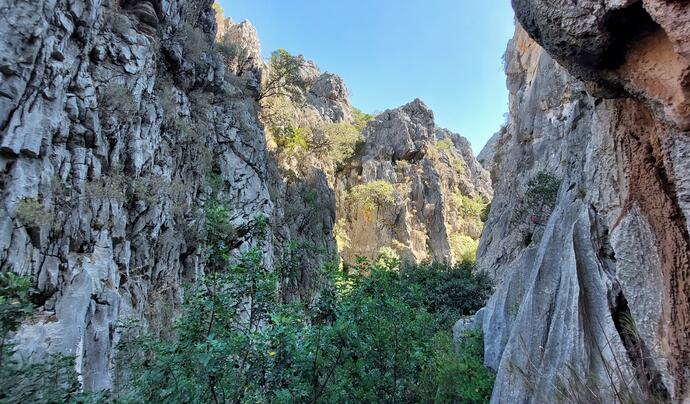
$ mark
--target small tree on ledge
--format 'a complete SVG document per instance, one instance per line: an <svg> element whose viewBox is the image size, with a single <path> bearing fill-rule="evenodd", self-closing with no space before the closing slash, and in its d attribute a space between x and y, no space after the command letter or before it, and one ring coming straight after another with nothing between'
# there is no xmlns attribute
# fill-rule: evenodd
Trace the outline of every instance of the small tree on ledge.
<svg viewBox="0 0 690 404"><path fill-rule="evenodd" d="M258 102L266 98L278 96L284 96L293 100L297 99L307 90L308 84L301 76L300 71L302 64L299 59L289 54L286 50L278 49L272 55L269 64L269 70L268 77L257 99Z"/></svg>

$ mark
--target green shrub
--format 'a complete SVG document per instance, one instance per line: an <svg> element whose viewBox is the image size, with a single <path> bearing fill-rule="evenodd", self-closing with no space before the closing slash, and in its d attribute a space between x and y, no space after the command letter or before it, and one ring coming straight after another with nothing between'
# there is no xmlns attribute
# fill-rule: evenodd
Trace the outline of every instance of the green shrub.
<svg viewBox="0 0 690 404"><path fill-rule="evenodd" d="M304 270L291 261L275 266L280 269L276 274L263 267L261 249L253 248L234 266L225 253L212 263L212 273L187 298L183 314L176 323L172 339L164 340L145 334L124 342L120 347L133 378L129 388L121 393L119 402L272 402L279 403L326 402L433 402L437 397L483 401L493 378L481 365L481 350L468 348L460 357L450 355L448 321L438 321L438 313L460 313L474 311L484 304L489 279L475 276L470 266L447 267L441 264L399 267L399 261L392 259L370 265L363 259L347 274L327 268L316 273L326 281L317 299L287 304L277 303L277 278ZM290 260L303 247L292 245L286 258ZM434 338L443 329L446 335L443 345L435 342ZM208 248L212 251L222 247L222 243L209 241ZM217 212L220 224L225 221L225 213ZM456 380L465 383L459 387L454 385Z"/></svg>
<svg viewBox="0 0 690 404"><path fill-rule="evenodd" d="M352 201L361 205L366 211L370 212L379 207L389 204L395 203L395 190L392 184L383 180L377 180L352 187L349 192L349 197Z"/></svg>
<svg viewBox="0 0 690 404"><path fill-rule="evenodd" d="M363 139L360 132L355 125L344 123L322 123L319 128L327 144L327 160L336 165L340 165L353 156L357 146Z"/></svg>
<svg viewBox="0 0 690 404"><path fill-rule="evenodd" d="M298 127L293 129L289 132L276 138L276 142L281 149L281 152L291 156L299 157L304 155L309 150L311 141L312 133L311 129L307 128Z"/></svg>
<svg viewBox="0 0 690 404"><path fill-rule="evenodd" d="M517 222L531 222L531 215L535 215L539 223L546 223L550 214L556 203L561 181L560 179L546 172L539 172L528 182L527 189L513 216L513 220Z"/></svg>
<svg viewBox="0 0 690 404"><path fill-rule="evenodd" d="M450 247L453 257L457 262L468 261L476 261L476 253L478 246L478 241L464 234L452 234L449 238Z"/></svg>
<svg viewBox="0 0 690 404"><path fill-rule="evenodd" d="M441 325L440 329L449 330L457 319L474 313L485 304L492 291L492 282L489 276L483 273L477 273L475 262L466 261L452 265L436 262L430 262L418 264L403 263L400 270L401 283L409 291L420 291L419 304L424 305L429 312L433 314L436 322ZM413 300L414 296L411 292L406 300Z"/></svg>
<svg viewBox="0 0 690 404"><path fill-rule="evenodd" d="M463 176L466 172L465 163L463 159L457 157L453 157L452 159L451 157L451 164L453 167L455 171L458 176Z"/></svg>
<svg viewBox="0 0 690 404"><path fill-rule="evenodd" d="M464 219L474 219L481 220L481 216L486 204L481 197L475 197L464 195L458 191L451 194L450 204L453 208L458 210Z"/></svg>
<svg viewBox="0 0 690 404"><path fill-rule="evenodd" d="M333 230L333 233L336 240L339 251L342 251L349 248L351 245L351 240L348 234L347 224L344 219L340 218L336 223Z"/></svg>
<svg viewBox="0 0 690 404"><path fill-rule="evenodd" d="M286 97L292 100L299 100L307 90L308 84L301 76L301 71L302 63L300 59L293 56L283 49L278 49L272 53L268 68L268 73L267 78L258 97L257 101L272 97L281 96Z"/></svg>
<svg viewBox="0 0 690 404"><path fill-rule="evenodd" d="M241 76L244 67L249 57L247 49L232 41L228 35L223 35L216 43L216 47L223 58L226 66L233 72Z"/></svg>
<svg viewBox="0 0 690 404"><path fill-rule="evenodd" d="M375 119L374 115L369 114L365 113L358 109L353 107L352 109L353 119L352 123L357 130L361 133L366 127L369 123Z"/></svg>
<svg viewBox="0 0 690 404"><path fill-rule="evenodd" d="M487 204L486 204L482 210L480 217L480 220L484 223L486 223L488 220L490 214L492 203L490 202Z"/></svg>
<svg viewBox="0 0 690 404"><path fill-rule="evenodd" d="M53 226L55 219L55 217L51 210L45 207L34 198L21 199L17 205L16 216L21 223L28 226Z"/></svg>
<svg viewBox="0 0 690 404"><path fill-rule="evenodd" d="M488 403L491 398L495 377L483 364L483 337L480 330L465 332L462 338L458 353L453 351L452 338L447 334L439 334L434 338L435 354L430 366L425 371L424 378L427 397L427 402L444 403Z"/></svg>
<svg viewBox="0 0 690 404"><path fill-rule="evenodd" d="M448 138L443 139L439 140L435 143L436 150L447 153L454 153L455 149L455 148L454 144L452 140Z"/></svg>
<svg viewBox="0 0 690 404"><path fill-rule="evenodd" d="M212 6L212 7L217 16L223 17L224 15L224 10L222 6L216 1L215 0Z"/></svg>

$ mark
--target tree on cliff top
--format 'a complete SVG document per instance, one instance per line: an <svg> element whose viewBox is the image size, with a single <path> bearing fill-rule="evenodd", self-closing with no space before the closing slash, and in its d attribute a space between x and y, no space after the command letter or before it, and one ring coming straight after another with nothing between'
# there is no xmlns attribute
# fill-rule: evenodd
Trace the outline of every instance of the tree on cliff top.
<svg viewBox="0 0 690 404"><path fill-rule="evenodd" d="M308 84L301 76L300 71L302 64L300 60L282 49L277 49L272 55L269 64L269 70L268 77L257 99L257 101L267 98L277 96L284 96L293 100L298 98L306 91Z"/></svg>

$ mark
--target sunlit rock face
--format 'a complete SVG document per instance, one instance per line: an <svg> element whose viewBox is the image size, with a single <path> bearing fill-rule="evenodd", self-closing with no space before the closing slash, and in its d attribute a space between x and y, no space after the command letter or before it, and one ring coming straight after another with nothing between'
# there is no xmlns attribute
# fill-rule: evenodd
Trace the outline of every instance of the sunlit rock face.
<svg viewBox="0 0 690 404"><path fill-rule="evenodd" d="M506 131L497 142L491 170L496 194L478 253L479 268L495 275L499 284L484 313L485 362L498 372L493 402L544 402L558 397L573 398L572 390L585 391L585 383L598 388L602 397L613 398L629 380L638 380L633 390L638 397L657 397L681 403L690 399L690 238L688 234L688 196L690 143L688 97L690 93L688 44L690 7L683 1L624 1L588 2L513 0L520 25L506 52L506 68L510 98L510 120ZM550 214L543 223L526 221L518 206L528 191L528 182L540 172L546 172L560 179L560 190Z"/></svg>
<svg viewBox="0 0 690 404"><path fill-rule="evenodd" d="M363 132L364 142L348 167L340 171L336 177L336 189L338 197L338 230L348 237L341 247L341 256L352 264L357 256L375 259L381 253L389 253L411 261L436 260L449 262L463 261L463 249L476 242L482 232L482 223L478 216L463 210L463 198L470 199L480 205L490 201L492 191L488 174L475 159L468 141L463 137L436 126L433 113L422 101L416 100L402 107L384 112L375 118ZM359 188L369 193L380 192L375 203L369 206L353 195Z"/></svg>

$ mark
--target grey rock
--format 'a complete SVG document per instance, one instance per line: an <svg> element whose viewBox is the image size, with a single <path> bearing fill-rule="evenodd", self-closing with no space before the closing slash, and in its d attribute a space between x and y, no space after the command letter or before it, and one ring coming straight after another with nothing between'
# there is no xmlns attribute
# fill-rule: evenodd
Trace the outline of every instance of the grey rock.
<svg viewBox="0 0 690 404"><path fill-rule="evenodd" d="M460 237L479 238L482 224L477 220L465 220L457 203L452 202L462 195L489 201L492 193L488 172L476 161L469 142L461 136L435 126L433 112L420 100L415 100L405 106L384 112L375 118L364 131L364 144L349 166L339 172L336 177L336 191L338 198L338 223L349 239L349 245L340 250L345 262L354 262L356 255L375 260L384 248L409 261L417 262L429 259L451 262L463 260L455 246ZM394 202L383 204L370 211L349 199L349 192L354 188L375 181L386 181L394 187Z"/></svg>
<svg viewBox="0 0 690 404"><path fill-rule="evenodd" d="M491 169L496 192L478 251L478 269L494 275L498 284L484 314L485 364L497 372L492 402L549 402L558 397L578 401L572 393L563 394L558 385L580 386L585 379L605 400L614 400L614 391L645 372L649 380L631 388L643 401L653 394L666 394L672 402L687 402L688 347L683 332L688 305L681 279L687 271L687 218L684 193L687 173L684 157L687 132L682 132L682 107L659 108L654 94L607 100L593 97L612 93L594 87L606 82L620 96L631 89L625 81L636 75L635 66L622 78L598 65L615 39L600 32L599 19L616 9L625 9L631 2L590 2L554 5L539 1L514 1L519 19L545 48L540 47L519 26L505 56L511 107L508 125L497 141ZM533 224L519 213L529 180L541 171L554 175L562 182L553 210L544 223ZM638 342L632 347L624 331L632 326ZM674 177L669 181L657 175L662 168ZM669 221L669 213L683 219Z"/></svg>
<svg viewBox="0 0 690 404"><path fill-rule="evenodd" d="M108 2L85 0L66 2L16 0L3 5L3 19L13 24L0 24L0 144L4 151L0 159L0 269L30 276L44 300L15 336L19 356L35 362L56 351L74 356L85 390L111 389L114 382L114 346L120 335L117 322L133 319L154 328L169 327L184 294L182 282L192 282L204 272L202 244L204 225L203 207L210 197L204 177L209 169L217 170L223 179L218 193L231 211L233 225L239 229L233 255L238 256L256 243L255 224L260 213L269 218L268 239L274 242L273 221L276 205L269 192L270 181L283 181L270 168L272 163L250 88L223 83L221 59L215 55L202 55L208 69L183 69L200 61L188 60L173 33L186 23L206 29L209 46L216 29L208 0L187 1L131 2L118 11ZM50 215L53 223L25 223L17 213L18 207L28 198L36 199ZM206 114L206 124L200 133L183 133L170 124L200 109ZM154 43L159 43L168 56L175 55L173 59L159 58ZM265 252L266 264L272 267L274 250L269 245ZM188 82L209 90L202 94L188 90ZM125 24L119 30L111 25L114 17ZM222 88L234 88L234 97L226 97Z"/></svg>
<svg viewBox="0 0 690 404"><path fill-rule="evenodd" d="M481 330L483 325L483 321L484 315L486 309L482 308L474 314L466 318L462 318L455 323L452 329L454 350L458 353L460 351L463 337L464 333L468 331L477 330Z"/></svg>

